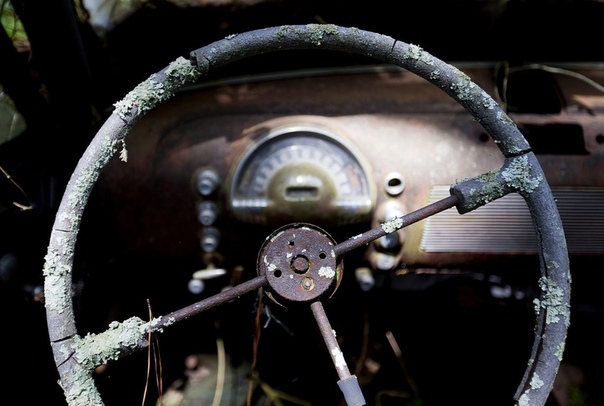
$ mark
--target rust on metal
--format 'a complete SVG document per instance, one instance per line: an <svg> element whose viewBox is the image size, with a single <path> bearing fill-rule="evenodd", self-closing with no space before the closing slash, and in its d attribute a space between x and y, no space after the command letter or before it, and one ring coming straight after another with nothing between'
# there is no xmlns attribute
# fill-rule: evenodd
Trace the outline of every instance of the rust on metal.
<svg viewBox="0 0 604 406"><path fill-rule="evenodd" d="M152 332L160 330L176 322L184 320L217 306L224 304L247 293L258 289L267 283L265 276L262 275L242 283L224 291L188 306L153 320L150 324L149 328Z"/></svg>
<svg viewBox="0 0 604 406"><path fill-rule="evenodd" d="M334 331L331 326L321 303L317 301L310 305L314 317L317 323L322 336L324 340L337 372L340 380L344 380L350 377L351 374L338 344Z"/></svg>
<svg viewBox="0 0 604 406"><path fill-rule="evenodd" d="M268 284L267 289L270 297L278 303L284 306L292 302L305 302L332 295L340 282L342 271L342 262L338 259L333 250L336 243L325 231L316 226L305 223L295 223L278 229L266 239L259 253L257 261L258 274L266 277Z"/></svg>

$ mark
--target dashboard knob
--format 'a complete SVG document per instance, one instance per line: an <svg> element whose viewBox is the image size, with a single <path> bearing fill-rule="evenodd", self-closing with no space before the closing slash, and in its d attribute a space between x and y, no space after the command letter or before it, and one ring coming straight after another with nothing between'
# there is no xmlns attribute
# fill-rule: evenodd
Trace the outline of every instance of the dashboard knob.
<svg viewBox="0 0 604 406"><path fill-rule="evenodd" d="M211 201L202 201L198 206L198 212L197 217L200 224L204 226L210 226L216 221L218 214L217 206L215 202Z"/></svg>
<svg viewBox="0 0 604 406"><path fill-rule="evenodd" d="M203 196L208 196L215 192L219 184L219 177L214 169L209 168L207 169L202 169L197 176L196 183L197 191Z"/></svg>
<svg viewBox="0 0 604 406"><path fill-rule="evenodd" d="M219 244L220 238L220 234L218 229L211 227L207 227L202 230L201 237L200 246L204 252L215 252Z"/></svg>

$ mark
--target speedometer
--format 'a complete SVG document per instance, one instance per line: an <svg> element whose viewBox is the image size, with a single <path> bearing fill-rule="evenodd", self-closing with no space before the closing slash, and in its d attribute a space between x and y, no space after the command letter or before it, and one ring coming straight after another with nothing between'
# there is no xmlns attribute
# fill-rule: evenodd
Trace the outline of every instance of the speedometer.
<svg viewBox="0 0 604 406"><path fill-rule="evenodd" d="M370 168L354 147L332 132L321 127L297 125L271 130L253 143L242 155L231 176L230 197L230 207L235 217L243 221L257 224L276 225L294 221L302 221L325 225L340 225L356 223L370 219L375 203L375 191L370 175Z"/></svg>

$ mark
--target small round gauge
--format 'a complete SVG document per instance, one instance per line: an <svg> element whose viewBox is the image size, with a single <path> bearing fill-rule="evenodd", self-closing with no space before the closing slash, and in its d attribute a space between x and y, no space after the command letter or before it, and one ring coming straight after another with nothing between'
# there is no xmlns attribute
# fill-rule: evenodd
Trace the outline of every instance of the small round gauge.
<svg viewBox="0 0 604 406"><path fill-rule="evenodd" d="M295 221L302 221L325 225L340 225L356 223L370 219L375 203L375 191L369 168L357 152L341 138L323 128L311 126L287 126L270 132L256 141L241 157L233 172L230 193L230 203L233 214L240 220L256 224L277 225Z"/></svg>

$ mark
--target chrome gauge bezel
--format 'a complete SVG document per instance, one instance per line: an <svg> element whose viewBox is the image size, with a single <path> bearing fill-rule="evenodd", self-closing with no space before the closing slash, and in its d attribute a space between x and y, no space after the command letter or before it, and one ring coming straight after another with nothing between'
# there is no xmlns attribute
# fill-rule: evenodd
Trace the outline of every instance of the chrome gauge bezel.
<svg viewBox="0 0 604 406"><path fill-rule="evenodd" d="M277 126L263 125L267 130L250 144L235 163L229 177L228 194L228 207L235 218L246 223L266 225L277 225L289 221L312 221L324 225L338 225L353 224L371 220L376 204L377 191L371 168L368 162L352 142L328 128L317 124L296 123ZM312 140L319 140L330 145L334 150L336 159L347 159L346 163L353 166L352 170L358 178L359 186L363 191L362 197L348 207L338 208L336 217L328 221L318 218L268 218L268 198L260 199L256 202L246 198L244 193L239 190L245 177L250 175L246 172L254 167L259 167L264 162L256 162L257 158L261 160L263 155L267 155L272 147L279 151L277 144L291 138L302 138L310 141L298 145L308 149ZM346 204L344 199L338 202L338 206ZM337 186L338 194L342 192ZM262 128L263 124L256 127ZM244 199L250 200L244 203Z"/></svg>

